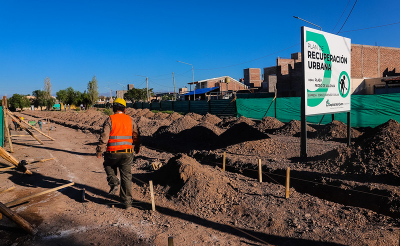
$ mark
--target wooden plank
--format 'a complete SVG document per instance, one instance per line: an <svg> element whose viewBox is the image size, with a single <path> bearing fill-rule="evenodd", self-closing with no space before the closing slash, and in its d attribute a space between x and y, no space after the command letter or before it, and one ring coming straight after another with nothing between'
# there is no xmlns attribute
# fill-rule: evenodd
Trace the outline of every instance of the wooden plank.
<svg viewBox="0 0 400 246"><path fill-rule="evenodd" d="M0 201L0 212L13 221L19 226L26 231L32 235L34 235L37 233L37 229L32 226L31 224L8 208L2 203Z"/></svg>
<svg viewBox="0 0 400 246"><path fill-rule="evenodd" d="M12 153L14 152L13 149L12 143L10 135L10 131L8 125L7 116L6 112L7 108L6 106L4 107L3 108L3 112L5 128L7 136L8 144L9 142L10 152Z"/></svg>
<svg viewBox="0 0 400 246"><path fill-rule="evenodd" d="M259 172L259 182L262 183L262 166L261 159L258 160Z"/></svg>
<svg viewBox="0 0 400 246"><path fill-rule="evenodd" d="M226 152L224 152L223 155L223 171L225 171L226 159Z"/></svg>
<svg viewBox="0 0 400 246"><path fill-rule="evenodd" d="M286 183L286 196L284 197L289 198L289 194L290 180L290 167L287 168Z"/></svg>
<svg viewBox="0 0 400 246"><path fill-rule="evenodd" d="M20 204L29 200L35 197L39 196L55 191L68 187L74 185L74 182L72 182L67 184L54 188L38 193L22 198L16 200L5 204L8 207L14 206L15 205Z"/></svg>
<svg viewBox="0 0 400 246"><path fill-rule="evenodd" d="M12 115L10 111L7 111L7 113L13 120L17 122L18 125L26 131L41 144L44 145L44 143L39 139L28 129L21 124L18 119L17 119Z"/></svg>
<svg viewBox="0 0 400 246"><path fill-rule="evenodd" d="M30 127L38 132L44 136L54 141L55 141L55 139L47 135L35 127L31 125L23 120L21 120L21 122L28 126L29 127ZM11 114L12 114L10 111L8 112Z"/></svg>
<svg viewBox="0 0 400 246"><path fill-rule="evenodd" d="M4 190L0 191L0 194L3 193L10 191L16 188L13 186Z"/></svg>
<svg viewBox="0 0 400 246"><path fill-rule="evenodd" d="M52 158L39 160L39 161L28 162L27 164L32 164L40 162L42 163L46 161L52 160L56 159L54 157ZM5 171L5 170L17 168L16 166L9 166L11 167L1 168L0 167L0 171Z"/></svg>
<svg viewBox="0 0 400 246"><path fill-rule="evenodd" d="M155 202L153 188L153 183L151 179L149 182L150 187L151 199L152 207L152 211L155 211Z"/></svg>

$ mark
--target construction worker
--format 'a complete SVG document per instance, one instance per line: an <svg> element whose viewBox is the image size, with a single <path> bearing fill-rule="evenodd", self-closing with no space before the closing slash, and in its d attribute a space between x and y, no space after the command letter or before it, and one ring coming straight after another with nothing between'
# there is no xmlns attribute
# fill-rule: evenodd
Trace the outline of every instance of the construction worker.
<svg viewBox="0 0 400 246"><path fill-rule="evenodd" d="M117 98L113 104L113 112L115 113L105 120L96 151L97 158L101 158L104 151L104 161L103 165L107 175L107 179L110 189L109 194L115 195L118 190L120 190L119 194L127 210L131 207L132 199L132 179L131 166L133 162L133 149L137 155L140 151L140 135L136 123L132 120L130 116L125 114L126 104L125 99ZM117 169L119 169L121 181L117 178ZM119 189L119 186L121 182L121 188Z"/></svg>

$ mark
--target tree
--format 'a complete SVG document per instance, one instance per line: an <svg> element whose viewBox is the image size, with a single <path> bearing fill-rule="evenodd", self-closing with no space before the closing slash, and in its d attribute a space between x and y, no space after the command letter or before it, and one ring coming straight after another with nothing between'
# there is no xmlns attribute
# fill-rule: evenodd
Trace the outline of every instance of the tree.
<svg viewBox="0 0 400 246"><path fill-rule="evenodd" d="M26 96L18 94L14 94L13 96L8 99L8 106L10 109L10 110L14 111L18 108L22 109L21 110L26 107L30 107L30 105L31 105L29 100Z"/></svg>
<svg viewBox="0 0 400 246"><path fill-rule="evenodd" d="M49 109L54 105L54 102L52 106L51 103L53 101L51 95L52 91L52 87L51 82L49 77L46 77L44 81L44 92L45 104L48 110ZM47 106L50 105L51 105L51 107Z"/></svg>
<svg viewBox="0 0 400 246"><path fill-rule="evenodd" d="M162 96L161 99L163 101L171 100L175 97L174 96L173 94L166 94Z"/></svg>
<svg viewBox="0 0 400 246"><path fill-rule="evenodd" d="M90 102L87 104L94 105L98 99L99 95L97 83L97 80L95 76L94 75L91 81L90 80L87 87L88 91L87 93L89 96Z"/></svg>
<svg viewBox="0 0 400 246"><path fill-rule="evenodd" d="M124 95L125 98L132 101L132 102L142 100L142 101L146 101L147 99L147 90L146 88L140 89L134 88L132 89L127 91ZM153 88L152 87L149 91L150 97L154 95L153 90Z"/></svg>
<svg viewBox="0 0 400 246"><path fill-rule="evenodd" d="M67 91L65 90L61 90L57 92L56 93L56 98L61 102L59 103L63 103L65 104L67 100L68 94L67 96Z"/></svg>
<svg viewBox="0 0 400 246"><path fill-rule="evenodd" d="M37 107L41 107L46 106L46 103L45 92L41 90L36 90L32 92L32 95L36 97L35 98L33 102L34 106Z"/></svg>

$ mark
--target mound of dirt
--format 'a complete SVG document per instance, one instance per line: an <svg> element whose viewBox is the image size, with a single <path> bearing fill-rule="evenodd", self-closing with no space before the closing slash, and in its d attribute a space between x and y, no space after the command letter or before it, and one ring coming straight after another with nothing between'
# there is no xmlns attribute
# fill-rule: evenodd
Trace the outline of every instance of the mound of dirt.
<svg viewBox="0 0 400 246"><path fill-rule="evenodd" d="M141 117L140 117L137 123L141 136L152 136L160 127L167 126L171 124L171 121L165 119L163 120L152 120L143 116Z"/></svg>
<svg viewBox="0 0 400 246"><path fill-rule="evenodd" d="M150 111L144 115L145 117L149 118L153 118L155 115L156 114Z"/></svg>
<svg viewBox="0 0 400 246"><path fill-rule="evenodd" d="M261 131L264 132L268 130L274 129L278 129L284 126L285 124L277 119L272 117L265 117L260 121L262 122L258 123L256 127Z"/></svg>
<svg viewBox="0 0 400 246"><path fill-rule="evenodd" d="M168 116L167 119L171 121L174 121L184 116L181 115L181 114L174 112Z"/></svg>
<svg viewBox="0 0 400 246"><path fill-rule="evenodd" d="M321 130L317 131L317 138L325 140L337 139L342 138L344 139L347 138L347 125L342 122L334 120L334 121L322 127ZM351 128L351 138L358 138L362 133L355 129Z"/></svg>
<svg viewBox="0 0 400 246"><path fill-rule="evenodd" d="M154 120L161 120L166 119L169 115L170 114L159 112L157 112L153 117Z"/></svg>
<svg viewBox="0 0 400 246"><path fill-rule="evenodd" d="M301 131L301 121L293 120L290 121L290 122L286 124L281 128L275 131L274 133L280 135L292 136L300 133ZM314 132L317 131L313 128L307 125L307 132Z"/></svg>
<svg viewBox="0 0 400 246"><path fill-rule="evenodd" d="M135 116L138 117L143 116L150 112L152 112L148 109L147 108L140 110L139 112L139 109Z"/></svg>
<svg viewBox="0 0 400 246"><path fill-rule="evenodd" d="M400 124L394 120L389 120L389 121L370 130L356 140L355 145L350 148L341 148L337 149L337 156L335 161L341 163L341 169L345 169L347 172L374 175L393 175L400 178Z"/></svg>
<svg viewBox="0 0 400 246"><path fill-rule="evenodd" d="M161 130L156 133L157 135L166 133L175 134L176 134L180 132L191 128L197 125L198 123L197 121L186 115L186 116L180 118L171 123L170 126L167 127Z"/></svg>
<svg viewBox="0 0 400 246"><path fill-rule="evenodd" d="M126 114L131 116L131 117L135 116L135 115L137 111L136 109L132 108L126 108L125 114L126 112Z"/></svg>
<svg viewBox="0 0 400 246"><path fill-rule="evenodd" d="M207 114L203 116L200 120L202 122L207 122L207 123L215 125L221 122L222 120L218 117L214 115L207 113Z"/></svg>
<svg viewBox="0 0 400 246"><path fill-rule="evenodd" d="M227 146L247 141L259 140L262 139L269 138L269 136L250 125L245 122L240 122L242 123L235 124L219 136L219 138L218 145L222 147L223 146Z"/></svg>
<svg viewBox="0 0 400 246"><path fill-rule="evenodd" d="M197 121L201 120L203 116L199 114L191 112L191 113L186 114L186 115L191 117L193 119Z"/></svg>
<svg viewBox="0 0 400 246"><path fill-rule="evenodd" d="M221 172L212 168L207 166L203 166L194 159L184 154L179 154L175 157L170 159L169 162L155 173L155 182L162 185L168 185L170 188L168 192L186 205L195 210L204 210L204 212L212 214L218 211L224 210L226 211L230 205L228 201L233 199L238 193L230 186L227 178L221 176Z"/></svg>

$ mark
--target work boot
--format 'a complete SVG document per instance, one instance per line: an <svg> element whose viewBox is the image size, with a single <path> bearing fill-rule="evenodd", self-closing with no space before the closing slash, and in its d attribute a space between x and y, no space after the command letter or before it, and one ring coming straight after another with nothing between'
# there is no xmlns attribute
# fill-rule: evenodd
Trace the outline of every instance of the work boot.
<svg viewBox="0 0 400 246"><path fill-rule="evenodd" d="M116 186L112 186L109 192L110 195L116 195L117 191L118 191L119 187L118 185L114 185Z"/></svg>

